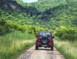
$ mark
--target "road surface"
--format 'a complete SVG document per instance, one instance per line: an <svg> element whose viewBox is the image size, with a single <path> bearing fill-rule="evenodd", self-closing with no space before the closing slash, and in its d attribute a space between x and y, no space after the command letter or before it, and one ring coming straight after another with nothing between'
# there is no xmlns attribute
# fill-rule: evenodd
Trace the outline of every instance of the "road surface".
<svg viewBox="0 0 77 59"><path fill-rule="evenodd" d="M66 59L62 56L64 55L61 55L54 47L54 51L51 51L50 48L48 48L40 47L39 50L35 50L35 46L32 47L28 50L26 51L17 58L20 59Z"/></svg>

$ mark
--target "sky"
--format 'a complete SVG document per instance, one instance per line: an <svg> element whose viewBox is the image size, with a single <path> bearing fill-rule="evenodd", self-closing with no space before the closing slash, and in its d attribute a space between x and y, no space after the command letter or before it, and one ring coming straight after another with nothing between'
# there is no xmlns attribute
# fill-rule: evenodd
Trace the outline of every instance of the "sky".
<svg viewBox="0 0 77 59"><path fill-rule="evenodd" d="M28 3L37 2L39 0L22 0L23 2Z"/></svg>

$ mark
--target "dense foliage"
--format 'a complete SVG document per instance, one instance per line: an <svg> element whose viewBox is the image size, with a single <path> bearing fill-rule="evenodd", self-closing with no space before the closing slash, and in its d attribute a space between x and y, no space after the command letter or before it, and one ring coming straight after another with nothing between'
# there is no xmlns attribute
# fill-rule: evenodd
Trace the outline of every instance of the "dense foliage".
<svg viewBox="0 0 77 59"><path fill-rule="evenodd" d="M72 27L68 28L64 27L65 26L60 26L58 29L57 27L54 33L55 36L57 36L62 40L76 41L77 39L77 28L70 28Z"/></svg>
<svg viewBox="0 0 77 59"><path fill-rule="evenodd" d="M49 28L56 29L54 28L58 27L62 25L68 27L73 27L77 26L76 21L77 23L76 18L77 20L76 14L77 16L77 10L76 12L77 8L76 6L77 4L76 5L77 1L75 0L62 0L64 1L60 0L38 0L38 2L34 3L29 3L31 4L24 3L21 1L17 0L18 3L25 7L34 7L37 11L37 13L35 12L33 8L31 9L26 9L28 10L32 11L31 10L34 12L30 15L33 16L31 18L36 21L39 20L41 20L40 24L41 23L40 25L43 25L45 28L45 26ZM33 14L36 13L36 16ZM37 24L36 22L35 24ZM39 21L38 22L39 24Z"/></svg>
<svg viewBox="0 0 77 59"><path fill-rule="evenodd" d="M1 13L0 20L0 33L1 35L9 32L17 30L20 31L25 32L25 31L32 34L32 33L35 34L38 32L36 31L45 30L43 29L47 30L47 28L51 30L55 30L57 27L64 26L67 28L67 27L71 28L69 27L75 27L77 26L77 22L76 18L77 20L76 14L77 16L77 11L76 11L77 9L76 4L77 6L76 2L77 2L76 0L62 0L64 1L60 0L39 0L38 2L27 4L28 3L23 3L23 2L19 0L13 1L15 0L7 0L9 1L8 4L12 3L11 4L11 6L10 4L11 9L7 9L8 7L8 5L6 9L4 5L2 5L2 7L0 9L0 15ZM2 2L6 0L1 0ZM7 6L7 3L6 4ZM14 8L15 7L17 8Z"/></svg>

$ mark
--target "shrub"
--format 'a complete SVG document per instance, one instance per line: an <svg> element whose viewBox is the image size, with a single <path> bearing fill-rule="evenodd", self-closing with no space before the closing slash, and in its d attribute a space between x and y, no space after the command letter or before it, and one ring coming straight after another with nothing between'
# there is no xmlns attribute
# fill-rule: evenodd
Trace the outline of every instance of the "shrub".
<svg viewBox="0 0 77 59"><path fill-rule="evenodd" d="M60 39L64 40L68 40L72 41L76 40L77 36L77 30L76 32L77 28L69 28L63 27L65 28L59 27L61 28L57 28L55 31L54 35L58 36Z"/></svg>

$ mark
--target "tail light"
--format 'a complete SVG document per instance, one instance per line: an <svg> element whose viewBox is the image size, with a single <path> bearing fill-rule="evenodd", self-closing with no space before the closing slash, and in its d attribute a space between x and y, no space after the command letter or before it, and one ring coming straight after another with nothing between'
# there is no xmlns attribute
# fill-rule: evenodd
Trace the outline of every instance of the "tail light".
<svg viewBox="0 0 77 59"><path fill-rule="evenodd" d="M38 42L40 42L40 39L37 39Z"/></svg>
<svg viewBox="0 0 77 59"><path fill-rule="evenodd" d="M50 38L48 38L49 42L53 42L54 41Z"/></svg>

